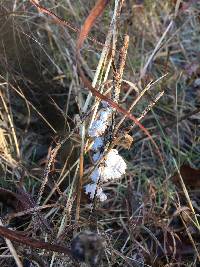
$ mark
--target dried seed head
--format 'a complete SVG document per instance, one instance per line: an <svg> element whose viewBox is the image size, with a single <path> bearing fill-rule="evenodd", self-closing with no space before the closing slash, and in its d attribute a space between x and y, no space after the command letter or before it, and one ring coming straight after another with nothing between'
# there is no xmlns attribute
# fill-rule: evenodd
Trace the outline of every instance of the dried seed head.
<svg viewBox="0 0 200 267"><path fill-rule="evenodd" d="M119 137L120 140L118 144L117 142L117 145L126 149L130 149L131 146L133 142L133 137L128 134L123 135L122 133L122 136Z"/></svg>

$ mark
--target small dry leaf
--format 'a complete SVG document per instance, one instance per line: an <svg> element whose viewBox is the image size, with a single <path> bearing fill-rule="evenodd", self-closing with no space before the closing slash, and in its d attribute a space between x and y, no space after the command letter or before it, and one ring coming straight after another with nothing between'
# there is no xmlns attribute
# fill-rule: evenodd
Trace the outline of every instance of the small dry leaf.
<svg viewBox="0 0 200 267"><path fill-rule="evenodd" d="M126 135L122 135L118 138L117 139L116 145L117 143L117 145L126 149L130 149L131 146L133 142L133 137L128 134L124 134Z"/></svg>
<svg viewBox="0 0 200 267"><path fill-rule="evenodd" d="M79 35L77 42L77 51L79 54L79 51L81 48L85 39L86 39L90 30L94 24L96 20L103 12L106 6L109 2L109 0L98 0L93 8L90 12L84 23L80 32Z"/></svg>
<svg viewBox="0 0 200 267"><path fill-rule="evenodd" d="M200 187L200 170L195 169L191 167L188 165L182 165L180 169L180 172L184 182L186 186L196 187ZM178 173L176 173L172 178L172 179L176 184L179 183L180 178Z"/></svg>

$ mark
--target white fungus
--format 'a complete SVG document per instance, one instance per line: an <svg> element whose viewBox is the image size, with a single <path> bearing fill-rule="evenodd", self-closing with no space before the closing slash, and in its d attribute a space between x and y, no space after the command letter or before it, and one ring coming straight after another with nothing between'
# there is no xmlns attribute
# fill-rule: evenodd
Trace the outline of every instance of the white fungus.
<svg viewBox="0 0 200 267"><path fill-rule="evenodd" d="M119 179L124 173L125 175L126 167L127 167L125 162L121 156L119 154L118 156L118 151L115 149L111 149L111 150L108 154L106 159L104 163L105 165L101 174L103 182L104 181Z"/></svg>
<svg viewBox="0 0 200 267"><path fill-rule="evenodd" d="M94 162L96 162L101 158L102 154L102 152L101 154L98 150L95 154L93 154L92 158Z"/></svg>
<svg viewBox="0 0 200 267"><path fill-rule="evenodd" d="M94 199L95 194L96 192L96 197L98 197L102 202L106 200L107 198L106 194L104 193L102 188L100 187L98 187L98 189L97 186L97 184L95 183L91 184L89 184L85 186L85 193L90 195L90 199ZM97 188L97 191L96 189Z"/></svg>
<svg viewBox="0 0 200 267"><path fill-rule="evenodd" d="M95 168L90 177L92 181L97 183L100 179L101 182L105 182L110 180L119 179L124 173L125 175L126 167L127 167L125 162L121 156L119 154L118 156L118 151L115 149L111 149L107 156L105 162L104 160L103 166L101 166L97 168Z"/></svg>
<svg viewBox="0 0 200 267"><path fill-rule="evenodd" d="M113 111L109 108L105 108L107 109L102 109L100 112L100 116L99 114L100 120L101 120L105 122L108 121L111 116L112 112Z"/></svg>
<svg viewBox="0 0 200 267"><path fill-rule="evenodd" d="M97 183L100 177L100 172L101 174L100 169L101 168L95 168L93 172L92 172L90 177L93 182Z"/></svg>
<svg viewBox="0 0 200 267"><path fill-rule="evenodd" d="M97 120L93 122L92 125L91 124L88 130L88 133L90 137L98 137L102 135L105 131L107 127L107 122L101 120Z"/></svg>
<svg viewBox="0 0 200 267"><path fill-rule="evenodd" d="M115 149L111 149L108 154L105 161L105 165L108 167L111 167L121 173L121 175L125 173L126 168L126 164L122 157L119 155L117 150Z"/></svg>
<svg viewBox="0 0 200 267"><path fill-rule="evenodd" d="M119 170L117 170L111 167L106 167L103 169L102 176L102 181L104 182L112 180L118 179L124 174Z"/></svg>
<svg viewBox="0 0 200 267"><path fill-rule="evenodd" d="M107 195L105 193L101 192L101 194L99 196L100 201L103 202L106 200L107 200Z"/></svg>
<svg viewBox="0 0 200 267"><path fill-rule="evenodd" d="M92 181L96 183L101 179L102 167L97 167L99 168L95 168L93 172L92 172L90 177Z"/></svg>
<svg viewBox="0 0 200 267"><path fill-rule="evenodd" d="M125 172L127 167L125 162L116 149L111 149L107 155L104 161L100 163L100 166L96 167L91 174L90 177L93 183L85 185L85 193L90 195L90 199L94 199L95 193L97 198L98 197L101 202L105 201L107 199L107 195L104 193L102 188L97 185L100 181L100 183L106 182L112 180L119 179ZM104 140L103 134L104 134L111 120L111 116L115 109L111 108L108 102L102 101L103 108L101 108L98 114L97 119L90 124L88 131L89 136L92 137L94 142L91 149L92 149L94 153L92 157L94 162L97 162L102 156L102 151L105 145Z"/></svg>
<svg viewBox="0 0 200 267"><path fill-rule="evenodd" d="M96 151L97 150L101 148L102 146L103 148L104 143L103 142L103 138L101 137L96 137L94 140L94 142L92 146L92 150Z"/></svg>
<svg viewBox="0 0 200 267"><path fill-rule="evenodd" d="M104 108L106 109L102 109L99 113L98 119L94 121L93 122L90 126L88 130L88 133L90 137L98 137L102 135L105 131L109 123L109 118L110 118L112 113L112 109L110 108Z"/></svg>

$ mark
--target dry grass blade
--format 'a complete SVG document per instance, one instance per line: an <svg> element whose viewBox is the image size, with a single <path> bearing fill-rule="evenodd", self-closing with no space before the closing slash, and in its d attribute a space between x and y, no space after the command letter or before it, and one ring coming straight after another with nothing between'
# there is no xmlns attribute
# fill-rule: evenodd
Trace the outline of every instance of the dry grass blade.
<svg viewBox="0 0 200 267"><path fill-rule="evenodd" d="M13 126L13 121L11 115L4 99L2 92L0 90L0 94L4 109L5 109L7 116L10 126L11 130L15 145L16 153L17 153L17 157L20 158L20 152L17 138L14 125Z"/></svg>
<svg viewBox="0 0 200 267"><path fill-rule="evenodd" d="M140 78L140 79L144 78L145 75L148 68L148 67L152 61L156 54L159 50L161 47L161 45L168 32L169 32L173 25L173 21L171 21L163 34L153 51L151 55L148 59L145 65L141 71Z"/></svg>
<svg viewBox="0 0 200 267"><path fill-rule="evenodd" d="M124 1L117 1L115 4L113 15L105 42L97 68L92 82L92 86L94 87L99 86L100 93L103 93L104 87L106 83L108 83L107 79L110 71L113 59L114 59L115 53L117 51L116 46L116 30L117 18L120 13L120 11L122 7L122 2ZM98 98L95 98L94 110L92 116L90 124L91 126L96 117L97 111L99 106L99 102L100 102ZM89 93L82 112L86 112L90 99L91 101L92 94L90 91ZM109 92L113 89L109 89L105 94L109 94ZM113 44L110 43L112 42Z"/></svg>
<svg viewBox="0 0 200 267"><path fill-rule="evenodd" d="M163 95L164 93L164 91L163 91L159 93L153 101L151 101L145 109L140 116L139 118L138 116L138 121L142 120L151 109L158 101Z"/></svg>
<svg viewBox="0 0 200 267"><path fill-rule="evenodd" d="M5 238L5 241L14 259L16 263L17 267L23 267L23 265L14 247L12 243L9 239ZM3 226L3 224L0 218L0 226Z"/></svg>
<svg viewBox="0 0 200 267"><path fill-rule="evenodd" d="M199 261L200 261L200 255L199 250L196 245L194 240L189 230L188 229L188 228L185 222L184 223L184 218L183 220L182 216L180 216L183 224L187 233L188 236L195 251Z"/></svg>
<svg viewBox="0 0 200 267"><path fill-rule="evenodd" d="M197 227L200 232L200 225L194 209L193 206L192 202L188 193L188 191L186 187L183 179L181 175L180 171L178 167L175 159L173 157L173 161L176 168L177 172L179 176L180 182L181 185L187 201L190 208L195 218L196 227Z"/></svg>
<svg viewBox="0 0 200 267"><path fill-rule="evenodd" d="M87 37L88 33L89 33L91 28L96 20L102 13L104 10L106 6L109 2L109 0L98 0L94 7L90 12L90 13L85 21L83 25L80 34L79 32L79 37L77 43L77 51L79 54L79 51L82 46L84 41Z"/></svg>
<svg viewBox="0 0 200 267"><path fill-rule="evenodd" d="M122 80L124 70L125 66L126 59L128 47L129 45L129 36L125 34L124 41L123 45L120 51L119 58L119 62L117 68L113 71L115 72L113 77L114 81L114 85L113 100L114 102L118 103L119 99L120 92Z"/></svg>
<svg viewBox="0 0 200 267"><path fill-rule="evenodd" d="M76 212L76 223L78 224L80 217L80 209L81 197L81 193L83 185L84 166L84 159L85 141L85 131L84 124L81 128L81 138L82 136L81 148L79 160L79 177L77 187L77 195Z"/></svg>
<svg viewBox="0 0 200 267"><path fill-rule="evenodd" d="M132 110L144 95L147 91L151 89L151 87L161 80L161 79L165 77L167 75L165 75L161 77L154 82L149 84L143 89L141 93L139 93L139 94L130 106L128 110L128 112L131 112ZM123 116L119 123L116 125L115 130L115 135L126 118L126 116ZM161 94L160 98L162 96ZM142 116L141 120L143 118ZM140 119L137 120L140 121ZM124 100L125 102L125 99Z"/></svg>
<svg viewBox="0 0 200 267"><path fill-rule="evenodd" d="M61 148L61 146L59 143L55 148L50 151L49 156L47 160L47 163L44 174L44 178L41 185L41 188L40 188L37 200L37 205L41 205L40 204L44 190L46 185L48 181L48 177L51 169L51 166L56 157L57 154L59 149Z"/></svg>

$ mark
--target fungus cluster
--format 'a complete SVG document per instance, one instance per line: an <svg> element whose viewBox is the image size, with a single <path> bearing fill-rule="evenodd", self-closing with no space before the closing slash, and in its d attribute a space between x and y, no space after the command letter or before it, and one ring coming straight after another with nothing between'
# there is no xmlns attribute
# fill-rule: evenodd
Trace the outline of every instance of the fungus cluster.
<svg viewBox="0 0 200 267"><path fill-rule="evenodd" d="M103 161L99 165L95 167L90 176L92 182L85 186L85 193L89 195L92 200L95 196L102 202L107 199L107 195L103 191L101 186L105 182L112 181L121 177L125 173L126 169L126 164L124 160L118 153L117 149L111 149L107 154ZM103 108L98 112L97 119L93 121L89 127L88 132L89 136L93 139L93 144L91 149L93 152L93 156L92 156L94 163L98 162L102 158L104 150L105 145L105 133L107 128L110 124L112 116L114 110L106 104L103 104Z"/></svg>

